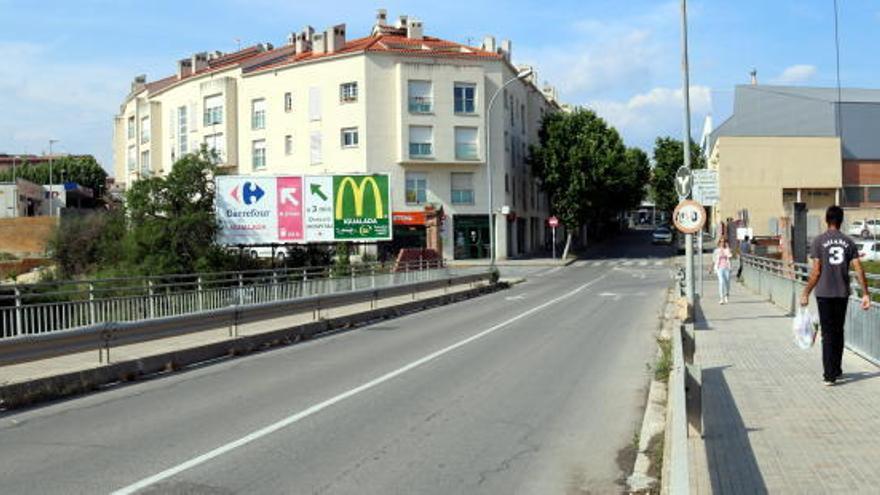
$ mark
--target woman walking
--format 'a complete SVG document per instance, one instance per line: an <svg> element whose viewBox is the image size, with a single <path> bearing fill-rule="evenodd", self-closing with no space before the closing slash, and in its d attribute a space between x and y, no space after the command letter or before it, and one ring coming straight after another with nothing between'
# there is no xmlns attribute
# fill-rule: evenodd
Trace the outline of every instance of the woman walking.
<svg viewBox="0 0 880 495"><path fill-rule="evenodd" d="M729 300L731 262L732 254L725 238L719 238L718 246L713 253L713 262L710 268L710 274L714 270L718 278L719 288L719 304L726 304Z"/></svg>

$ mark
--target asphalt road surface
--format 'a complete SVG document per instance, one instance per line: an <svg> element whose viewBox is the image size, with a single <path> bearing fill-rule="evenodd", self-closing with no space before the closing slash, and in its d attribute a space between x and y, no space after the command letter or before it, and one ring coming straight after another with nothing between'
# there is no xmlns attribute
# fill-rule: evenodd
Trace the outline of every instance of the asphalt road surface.
<svg viewBox="0 0 880 495"><path fill-rule="evenodd" d="M634 233L602 246L589 257L565 268L530 269L527 282L505 291L297 345L214 364L0 417L0 493L166 493L209 494L246 493L324 494L570 494L621 492L619 481L625 474L617 463L618 453L629 445L640 424L649 378L646 363L653 362L658 315L671 279L668 248L650 246L648 233Z"/></svg>

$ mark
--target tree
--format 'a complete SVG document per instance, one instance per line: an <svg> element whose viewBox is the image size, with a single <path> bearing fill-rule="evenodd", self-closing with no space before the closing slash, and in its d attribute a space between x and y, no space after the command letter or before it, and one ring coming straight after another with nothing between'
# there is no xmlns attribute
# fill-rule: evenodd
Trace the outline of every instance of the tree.
<svg viewBox="0 0 880 495"><path fill-rule="evenodd" d="M656 140L654 150L654 167L650 182L651 186L651 195L658 210L671 212L679 202L674 183L676 171L683 165L684 160L681 141L667 136ZM691 140L691 169L705 169L705 160L699 146Z"/></svg>
<svg viewBox="0 0 880 495"><path fill-rule="evenodd" d="M77 183L93 190L96 198L100 198L105 193L107 173L92 156L87 155L81 156L63 156L53 160L51 178L53 182L57 184L63 181ZM50 183L50 170L48 162L37 165L30 165L25 161L16 167L15 176L41 185ZM12 182L13 173L11 169L0 173L0 181Z"/></svg>
<svg viewBox="0 0 880 495"><path fill-rule="evenodd" d="M542 188L549 197L551 209L568 231L564 257L570 248L572 232L592 220L601 220L622 209L636 205L642 200L646 173L642 168L644 164L635 152L628 153L618 133L592 111L584 109L578 109L570 113L553 113L546 116L539 132L540 145L532 147L529 160L536 176L540 177Z"/></svg>

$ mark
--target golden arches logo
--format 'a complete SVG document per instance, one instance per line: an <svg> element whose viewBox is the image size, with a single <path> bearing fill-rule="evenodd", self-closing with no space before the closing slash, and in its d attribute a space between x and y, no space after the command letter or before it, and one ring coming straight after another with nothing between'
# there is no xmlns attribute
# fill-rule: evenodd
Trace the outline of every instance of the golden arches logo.
<svg viewBox="0 0 880 495"><path fill-rule="evenodd" d="M363 176L359 184L351 177L345 177L340 183L336 192L335 219L340 220L344 217L343 206L343 201L346 191L350 188L353 195L355 212L355 216L362 217L364 213L364 193L368 184L372 187L376 218L384 218L384 206L380 188L378 184L373 176Z"/></svg>

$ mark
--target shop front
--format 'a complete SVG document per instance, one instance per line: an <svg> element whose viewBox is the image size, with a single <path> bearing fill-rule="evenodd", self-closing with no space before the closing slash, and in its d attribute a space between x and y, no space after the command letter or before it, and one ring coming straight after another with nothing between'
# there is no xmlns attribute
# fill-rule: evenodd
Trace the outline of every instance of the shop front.
<svg viewBox="0 0 880 495"><path fill-rule="evenodd" d="M488 215L453 215L454 259L474 259L489 258L489 253L490 241Z"/></svg>

